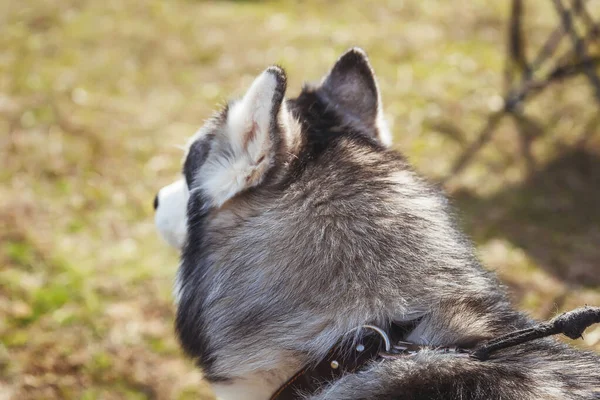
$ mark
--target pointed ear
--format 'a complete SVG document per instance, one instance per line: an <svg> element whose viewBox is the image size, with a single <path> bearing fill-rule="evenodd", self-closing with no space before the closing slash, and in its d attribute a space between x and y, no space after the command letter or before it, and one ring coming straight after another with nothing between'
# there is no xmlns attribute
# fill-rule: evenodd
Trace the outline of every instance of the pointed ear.
<svg viewBox="0 0 600 400"><path fill-rule="evenodd" d="M242 99L229 106L209 158L200 171L200 184L205 194L212 198L212 204L218 207L237 194L261 183L269 170L277 161L279 156L290 144L292 140L291 118L285 104L286 74L280 67L270 67L256 78Z"/></svg>
<svg viewBox="0 0 600 400"><path fill-rule="evenodd" d="M352 48L340 57L330 72L325 78L320 89L326 94L327 98L331 101L346 123L362 130L374 137L387 146L391 145L391 136L384 118L379 90L374 72L364 51L359 48Z"/></svg>

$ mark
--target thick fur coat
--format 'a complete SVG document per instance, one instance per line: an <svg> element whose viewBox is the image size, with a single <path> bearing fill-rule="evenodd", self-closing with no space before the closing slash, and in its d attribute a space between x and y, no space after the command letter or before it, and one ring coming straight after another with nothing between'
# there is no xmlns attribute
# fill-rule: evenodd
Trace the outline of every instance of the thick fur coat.
<svg viewBox="0 0 600 400"><path fill-rule="evenodd" d="M215 114L190 141L183 168L183 179L158 193L157 224L160 232L175 246L181 247L181 261L174 290L178 305L176 328L183 350L197 361L220 398L266 399L302 365L320 360L348 331L364 324L384 326L418 320L406 339L423 345L471 347L493 337L532 325L532 321L512 307L495 277L480 266L469 241L456 226L445 195L414 172L400 153L390 148L391 137L383 119L380 96L375 77L363 50L353 48L342 56L320 85L305 87L295 99L285 99L286 75L280 67L271 67L258 76L246 94ZM594 354L576 350L549 338L500 351L484 362L426 350L406 359L374 363L357 373L346 375L309 398L324 399L600 399L600 358Z"/></svg>

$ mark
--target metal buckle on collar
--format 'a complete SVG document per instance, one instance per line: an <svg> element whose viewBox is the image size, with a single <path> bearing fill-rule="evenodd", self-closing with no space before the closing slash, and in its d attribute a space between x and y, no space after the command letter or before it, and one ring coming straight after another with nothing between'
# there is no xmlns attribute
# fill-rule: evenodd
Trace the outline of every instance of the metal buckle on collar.
<svg viewBox="0 0 600 400"><path fill-rule="evenodd" d="M380 328L376 326L370 325L361 325L348 331L346 334L347 335L355 331L360 329L365 328L372 330L379 334L382 339L383 339L385 348L385 351L388 352L391 350L391 343L389 338L385 331Z"/></svg>

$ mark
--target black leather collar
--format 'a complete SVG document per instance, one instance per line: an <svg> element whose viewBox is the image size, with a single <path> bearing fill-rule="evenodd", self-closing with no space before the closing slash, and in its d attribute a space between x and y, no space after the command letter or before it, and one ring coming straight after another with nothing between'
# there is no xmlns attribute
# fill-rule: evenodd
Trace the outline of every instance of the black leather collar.
<svg viewBox="0 0 600 400"><path fill-rule="evenodd" d="M320 389L348 373L355 373L370 363L403 355L404 356L414 354L419 346L415 345L407 346L407 342L399 341L406 337L409 332L413 330L418 321L413 321L405 325L395 324L385 331L370 325L366 325L362 327L356 340L352 335L347 335L329 351L326 357L317 364L309 364L299 371L286 382L271 396L270 400L293 400L301 398L299 394L315 393Z"/></svg>

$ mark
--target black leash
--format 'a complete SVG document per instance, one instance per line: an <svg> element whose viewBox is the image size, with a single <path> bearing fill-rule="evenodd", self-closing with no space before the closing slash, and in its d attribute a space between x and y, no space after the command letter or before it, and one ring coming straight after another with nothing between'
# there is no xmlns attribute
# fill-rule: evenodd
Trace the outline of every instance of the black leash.
<svg viewBox="0 0 600 400"><path fill-rule="evenodd" d="M596 323L600 323L600 307L594 307L586 306L559 315L548 322L538 324L534 327L512 332L494 339L475 349L470 355L472 358L484 361L488 359L491 354L500 350L519 345L534 340L558 334L563 334L572 339L576 339L581 338L584 331L590 326Z"/></svg>

